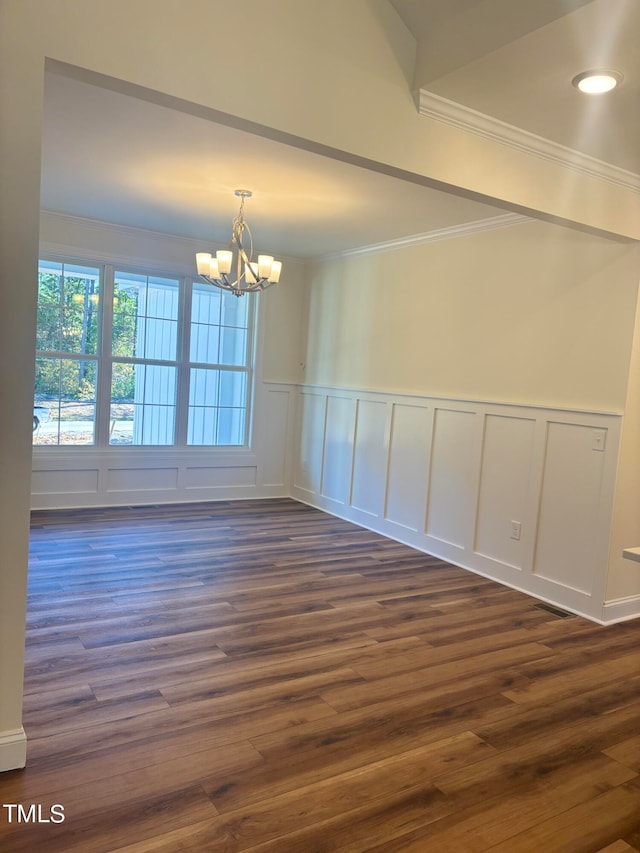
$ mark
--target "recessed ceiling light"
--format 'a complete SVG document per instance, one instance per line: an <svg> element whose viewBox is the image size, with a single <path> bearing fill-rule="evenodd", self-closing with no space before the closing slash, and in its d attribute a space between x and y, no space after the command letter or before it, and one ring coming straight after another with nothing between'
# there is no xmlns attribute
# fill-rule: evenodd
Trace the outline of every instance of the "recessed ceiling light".
<svg viewBox="0 0 640 853"><path fill-rule="evenodd" d="M622 82L624 76L619 72L606 69L599 69L582 72L572 79L572 84L582 92L588 94L602 94L612 90Z"/></svg>

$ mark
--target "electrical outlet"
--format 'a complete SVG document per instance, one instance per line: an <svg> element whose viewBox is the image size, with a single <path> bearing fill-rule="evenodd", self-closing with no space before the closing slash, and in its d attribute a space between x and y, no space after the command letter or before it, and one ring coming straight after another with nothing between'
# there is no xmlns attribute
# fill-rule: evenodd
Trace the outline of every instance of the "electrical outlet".
<svg viewBox="0 0 640 853"><path fill-rule="evenodd" d="M520 540L521 536L521 522L511 520L511 531L510 538L514 540Z"/></svg>

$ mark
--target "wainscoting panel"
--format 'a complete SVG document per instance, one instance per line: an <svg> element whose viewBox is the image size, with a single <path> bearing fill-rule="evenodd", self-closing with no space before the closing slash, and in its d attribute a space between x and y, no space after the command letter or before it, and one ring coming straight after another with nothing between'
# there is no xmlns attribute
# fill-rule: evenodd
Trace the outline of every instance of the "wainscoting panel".
<svg viewBox="0 0 640 853"><path fill-rule="evenodd" d="M479 401L452 400L305 385L299 389L295 474L291 496L574 612L602 621L606 618L604 594L608 564L608 542L621 424L621 415ZM311 460L322 460L322 480L309 476Z"/></svg>
<svg viewBox="0 0 640 853"><path fill-rule="evenodd" d="M357 405L355 439L351 496L351 505L363 512L376 516L382 516L384 508L388 447L387 429L388 407L383 401L358 400Z"/></svg>
<svg viewBox="0 0 640 853"><path fill-rule="evenodd" d="M433 410L427 406L398 403L391 403L392 414L387 479L386 519L416 533L423 528L425 521L425 513L433 416Z"/></svg>
<svg viewBox="0 0 640 853"><path fill-rule="evenodd" d="M31 490L33 495L46 495L55 494L63 490L69 494L96 494L98 490L98 470L95 466L91 468L66 468L62 470L36 470L32 472Z"/></svg>
<svg viewBox="0 0 640 853"><path fill-rule="evenodd" d="M271 388L266 390L265 408L267 419L264 430L267 439L266 446L266 451L262 457L262 481L264 485L288 487L287 478L287 449L290 443L285 440L278 441L273 439L288 437L289 429L292 425L291 408L291 395L289 390L279 390Z"/></svg>
<svg viewBox="0 0 640 853"><path fill-rule="evenodd" d="M298 405L299 411L298 450L296 462L294 483L297 488L312 495L320 492L321 484L325 426L327 401L324 394L300 392Z"/></svg>
<svg viewBox="0 0 640 853"><path fill-rule="evenodd" d="M548 426L534 572L537 576L588 595L592 589L599 562L602 558L602 537L598 528L598 520L601 514L602 482L605 462L606 430L582 425L550 422Z"/></svg>
<svg viewBox="0 0 640 853"><path fill-rule="evenodd" d="M183 476L183 484L185 489L191 490L216 488L256 486L257 480L257 469L256 465L246 466L188 466L185 470Z"/></svg>
<svg viewBox="0 0 640 853"><path fill-rule="evenodd" d="M474 552L518 569L523 569L525 546L529 547L531 529L523 525L522 519L531 517L527 514L531 482L530 473L534 443L536 421L532 418L517 418L500 415L487 415L485 421Z"/></svg>
<svg viewBox="0 0 640 853"><path fill-rule="evenodd" d="M355 414L355 401L347 397L329 395L327 401L322 476L322 496L341 504L347 504L352 478L352 466Z"/></svg>
<svg viewBox="0 0 640 853"><path fill-rule="evenodd" d="M108 468L106 489L108 493L115 492L177 490L178 468L174 467L129 467L123 468Z"/></svg>
<svg viewBox="0 0 640 853"><path fill-rule="evenodd" d="M435 407L432 448L425 533L430 537L461 549L465 548L470 526L470 514L473 509L471 493L469 487L473 474L474 439L476 414L472 412Z"/></svg>
<svg viewBox="0 0 640 853"><path fill-rule="evenodd" d="M32 471L32 507L36 509L96 506L108 506L285 496L290 493L289 458L294 436L297 389L284 383L260 383L256 394L254 416L255 439L252 448L164 447L90 447L34 448ZM321 411L320 437L324 428L324 397L310 394ZM307 429L307 435L311 437L310 453L316 453L322 441L313 441L313 429ZM308 481L314 489L318 489L320 466L316 463L317 479Z"/></svg>

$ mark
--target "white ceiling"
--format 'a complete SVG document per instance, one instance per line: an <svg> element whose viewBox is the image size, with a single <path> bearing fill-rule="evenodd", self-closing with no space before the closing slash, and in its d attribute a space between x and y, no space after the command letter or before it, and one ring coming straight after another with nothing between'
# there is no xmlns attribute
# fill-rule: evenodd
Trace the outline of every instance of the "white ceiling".
<svg viewBox="0 0 640 853"><path fill-rule="evenodd" d="M42 208L206 240L228 241L231 219L239 206L233 190L243 187L254 191L244 210L259 245L281 255L316 256L371 245L499 215L505 211L383 175L58 74L49 72L46 79L43 148ZM640 169L640 0L390 0L418 41L416 84L433 93L637 174ZM589 99L569 85L573 76L589 67L612 66L626 75L622 86L606 98Z"/></svg>

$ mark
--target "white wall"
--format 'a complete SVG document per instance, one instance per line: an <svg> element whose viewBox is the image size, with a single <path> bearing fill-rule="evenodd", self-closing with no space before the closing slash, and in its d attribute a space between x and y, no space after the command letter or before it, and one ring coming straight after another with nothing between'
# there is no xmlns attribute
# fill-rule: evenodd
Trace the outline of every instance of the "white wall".
<svg viewBox="0 0 640 853"><path fill-rule="evenodd" d="M370 255L357 255L319 263L313 266L306 381L319 384L544 405L622 411L625 403L640 262L637 247L533 220L517 225Z"/></svg>

